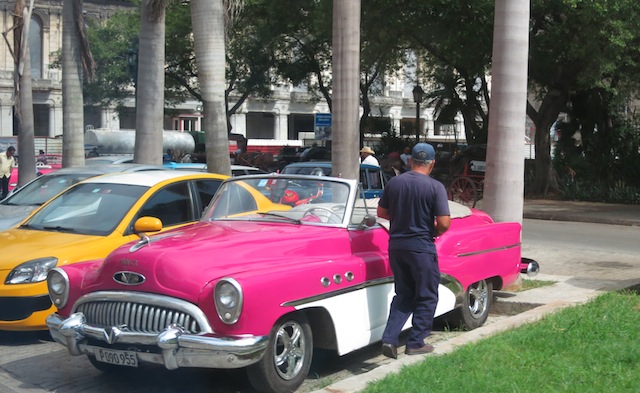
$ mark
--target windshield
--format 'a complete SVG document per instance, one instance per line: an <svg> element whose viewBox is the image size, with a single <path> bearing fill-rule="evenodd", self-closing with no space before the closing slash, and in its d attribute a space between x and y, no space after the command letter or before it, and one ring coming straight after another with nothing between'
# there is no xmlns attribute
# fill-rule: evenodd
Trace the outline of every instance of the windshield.
<svg viewBox="0 0 640 393"><path fill-rule="evenodd" d="M93 176L92 174L53 174L41 176L18 190L8 198L1 203L7 205L18 205L22 206L35 205L41 205L56 195L72 185Z"/></svg>
<svg viewBox="0 0 640 393"><path fill-rule="evenodd" d="M85 183L87 184L79 184L60 195L40 210L21 226L23 228L103 236L109 235L122 220L127 213L148 188L143 186L118 184Z"/></svg>
<svg viewBox="0 0 640 393"><path fill-rule="evenodd" d="M346 214L352 209L348 209L353 202L350 193L353 186L346 182L324 177L268 176L263 177L254 176L225 182L218 191L205 214L204 219L216 219L285 221L298 223L331 224L344 224Z"/></svg>

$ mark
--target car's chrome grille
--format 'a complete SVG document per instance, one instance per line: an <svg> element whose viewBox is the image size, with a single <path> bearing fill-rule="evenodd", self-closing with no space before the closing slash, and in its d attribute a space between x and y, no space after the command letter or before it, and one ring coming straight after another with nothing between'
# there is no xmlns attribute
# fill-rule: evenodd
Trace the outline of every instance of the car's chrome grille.
<svg viewBox="0 0 640 393"><path fill-rule="evenodd" d="M202 332L202 328L194 317L185 312L165 307L151 305L131 302L113 301L95 301L84 303L79 305L76 311L81 312L85 315L88 324L97 327L126 326L127 331L146 333L159 333L171 324L178 324L190 333L195 334Z"/></svg>

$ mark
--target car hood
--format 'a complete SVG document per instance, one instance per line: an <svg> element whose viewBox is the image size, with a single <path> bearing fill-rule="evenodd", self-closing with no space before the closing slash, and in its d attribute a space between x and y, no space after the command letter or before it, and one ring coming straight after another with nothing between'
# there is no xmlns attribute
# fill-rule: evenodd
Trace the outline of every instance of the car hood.
<svg viewBox="0 0 640 393"><path fill-rule="evenodd" d="M271 274L280 269L292 270L292 263L301 266L332 259L350 250L349 238L346 229L342 229L305 225L256 222L220 222L202 222L151 238L151 243L133 251L136 243L130 243L117 249L109 255L99 272L92 281L85 281L84 293L101 290L130 290L163 294L182 298L195 303L207 284L220 278L230 276L237 279L246 275L259 276L263 270ZM124 272L133 272L144 276L144 283L134 287L116 282L115 275Z"/></svg>
<svg viewBox="0 0 640 393"><path fill-rule="evenodd" d="M0 231L8 229L18 224L25 218L34 210L40 206L26 205L27 206L10 205L0 205Z"/></svg>
<svg viewBox="0 0 640 393"><path fill-rule="evenodd" d="M107 237L102 237L46 231L41 231L15 228L0 232L0 243L1 247L0 270L11 270L21 263L37 258L50 257L58 257L58 266L74 262L104 257L107 253L104 246Z"/></svg>

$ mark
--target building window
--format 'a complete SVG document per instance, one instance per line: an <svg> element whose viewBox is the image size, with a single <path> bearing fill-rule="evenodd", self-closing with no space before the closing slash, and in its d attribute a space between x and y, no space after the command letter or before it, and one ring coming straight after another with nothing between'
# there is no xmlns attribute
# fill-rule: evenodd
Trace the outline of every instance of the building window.
<svg viewBox="0 0 640 393"><path fill-rule="evenodd" d="M39 18L32 15L29 30L29 43L31 67L32 79L42 79L43 75L42 71L43 67L43 51L42 28L42 24Z"/></svg>

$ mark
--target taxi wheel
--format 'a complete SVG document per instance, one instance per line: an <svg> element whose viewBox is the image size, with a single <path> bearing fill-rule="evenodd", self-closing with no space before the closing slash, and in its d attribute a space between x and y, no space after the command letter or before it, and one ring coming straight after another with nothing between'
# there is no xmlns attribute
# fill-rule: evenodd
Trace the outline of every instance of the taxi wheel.
<svg viewBox="0 0 640 393"><path fill-rule="evenodd" d="M310 368L313 352L313 346L312 331L306 318L302 315L293 315L281 319L272 330L270 341L263 357L259 362L247 368L248 377L251 384L255 389L261 392L274 392L295 391L304 381L308 374Z"/></svg>

